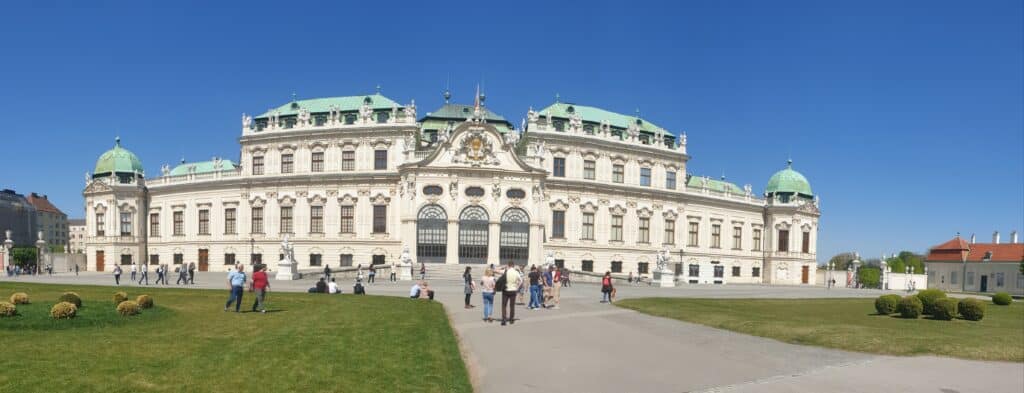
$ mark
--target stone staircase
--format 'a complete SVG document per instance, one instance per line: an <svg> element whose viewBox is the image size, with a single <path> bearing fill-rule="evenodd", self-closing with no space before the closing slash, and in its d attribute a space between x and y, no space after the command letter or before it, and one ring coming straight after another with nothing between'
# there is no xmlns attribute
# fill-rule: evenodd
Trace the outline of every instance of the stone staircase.
<svg viewBox="0 0 1024 393"><path fill-rule="evenodd" d="M472 267L472 273L474 280L479 280L488 265L478 264L462 264L426 264L426 281L463 282L462 276L467 266ZM332 267L332 276L339 281L354 281L357 275L357 267L348 267L340 268ZM323 275L323 267L318 268L306 268L298 270L303 279L314 279ZM376 280L382 282L388 280L390 273L390 265L378 265ZM418 281L420 265L416 263L412 269L412 278ZM401 269L409 269L409 267L397 266L398 277L402 278ZM368 271L367 266L363 266L363 280L367 279Z"/></svg>

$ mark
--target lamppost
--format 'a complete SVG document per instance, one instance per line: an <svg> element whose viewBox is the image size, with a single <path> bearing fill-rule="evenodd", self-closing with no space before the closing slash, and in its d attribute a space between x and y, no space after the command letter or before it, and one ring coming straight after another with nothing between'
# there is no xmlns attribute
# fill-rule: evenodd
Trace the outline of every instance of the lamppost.
<svg viewBox="0 0 1024 393"><path fill-rule="evenodd" d="M3 248L5 249L4 260L0 261L4 266L4 268L11 268L12 263L13 259L11 254L13 246L13 240L11 239L12 231L10 230L5 230L6 239L3 243Z"/></svg>
<svg viewBox="0 0 1024 393"><path fill-rule="evenodd" d="M254 257L254 248L255 240L252 238L250 238L250 265L254 265L255 264Z"/></svg>
<svg viewBox="0 0 1024 393"><path fill-rule="evenodd" d="M36 243L37 249L37 256L36 265L34 273L36 275L38 275L40 271L42 258L44 249L46 244L45 240L43 240L43 232L38 230L37 235L37 239Z"/></svg>

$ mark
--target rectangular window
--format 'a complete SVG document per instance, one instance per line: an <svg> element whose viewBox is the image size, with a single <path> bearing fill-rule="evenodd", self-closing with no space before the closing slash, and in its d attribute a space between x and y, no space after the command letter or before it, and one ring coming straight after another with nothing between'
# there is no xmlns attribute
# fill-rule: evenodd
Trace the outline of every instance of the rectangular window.
<svg viewBox="0 0 1024 393"><path fill-rule="evenodd" d="M721 224L712 224L711 248L721 248Z"/></svg>
<svg viewBox="0 0 1024 393"><path fill-rule="evenodd" d="M642 262L638 263L638 273L641 274L648 274L649 272L649 263L645 262Z"/></svg>
<svg viewBox="0 0 1024 393"><path fill-rule="evenodd" d="M666 174L666 183L665 185L666 189L672 190L676 189L677 185L676 178L676 172L674 171L667 171Z"/></svg>
<svg viewBox="0 0 1024 393"><path fill-rule="evenodd" d="M237 234L236 221L236 208L229 208L224 210L224 234Z"/></svg>
<svg viewBox="0 0 1024 393"><path fill-rule="evenodd" d="M742 227L734 227L733 236L733 243L732 248L735 250L740 250L742 247Z"/></svg>
<svg viewBox="0 0 1024 393"><path fill-rule="evenodd" d="M203 209L198 211L198 235L210 235L209 228L209 210Z"/></svg>
<svg viewBox="0 0 1024 393"><path fill-rule="evenodd" d="M671 245L671 244L675 244L675 220L665 219L664 236L663 243Z"/></svg>
<svg viewBox="0 0 1024 393"><path fill-rule="evenodd" d="M340 206L340 215L341 219L340 224L340 232L349 234L354 233L354 206L349 205L345 206Z"/></svg>
<svg viewBox="0 0 1024 393"><path fill-rule="evenodd" d="M1017 288L1019 289L1024 288L1024 272L1019 272L1017 275Z"/></svg>
<svg viewBox="0 0 1024 393"><path fill-rule="evenodd" d="M374 170L386 170L388 166L388 150L375 150L374 155Z"/></svg>
<svg viewBox="0 0 1024 393"><path fill-rule="evenodd" d="M95 230L96 232L96 236L100 237L105 236L105 218L104 214L96 214L96 226Z"/></svg>
<svg viewBox="0 0 1024 393"><path fill-rule="evenodd" d="M323 206L310 206L310 233L324 233L323 218Z"/></svg>
<svg viewBox="0 0 1024 393"><path fill-rule="evenodd" d="M309 260L310 266L321 266L322 259L322 255L320 254L310 254L309 256Z"/></svg>
<svg viewBox="0 0 1024 393"><path fill-rule="evenodd" d="M640 171L640 185L643 186L651 186L651 169L649 168L641 168Z"/></svg>
<svg viewBox="0 0 1024 393"><path fill-rule="evenodd" d="M256 264L254 265L262 264L262 254L260 253L254 253L250 255L250 260L251 264Z"/></svg>
<svg viewBox="0 0 1024 393"><path fill-rule="evenodd" d="M581 270L585 272L593 272L593 261L591 260L582 260Z"/></svg>
<svg viewBox="0 0 1024 393"><path fill-rule="evenodd" d="M622 262L620 261L612 261L611 264L611 272L614 273L621 273L622 271Z"/></svg>
<svg viewBox="0 0 1024 393"><path fill-rule="evenodd" d="M952 271L950 277L950 283L953 284L958 284L958 272L954 271Z"/></svg>
<svg viewBox="0 0 1024 393"><path fill-rule="evenodd" d="M1004 282L1005 274L1002 272L997 272L999 273L995 273L996 283L996 287L1002 287L1004 286Z"/></svg>
<svg viewBox="0 0 1024 393"><path fill-rule="evenodd" d="M132 256L130 255L121 255L121 259L120 264L123 265L130 265L132 262Z"/></svg>
<svg viewBox="0 0 1024 393"><path fill-rule="evenodd" d="M183 211L174 211L173 214L173 236L184 236L184 226Z"/></svg>
<svg viewBox="0 0 1024 393"><path fill-rule="evenodd" d="M623 215L612 215L611 226L610 241L617 241L621 242L623 238Z"/></svg>
<svg viewBox="0 0 1024 393"><path fill-rule="evenodd" d="M341 254L340 256L339 265L342 267L349 267L353 266L353 255L351 254Z"/></svg>
<svg viewBox="0 0 1024 393"><path fill-rule="evenodd" d="M293 212L292 207L280 207L280 233L288 234L293 233Z"/></svg>
<svg viewBox="0 0 1024 393"><path fill-rule="evenodd" d="M120 236L132 236L132 214L129 212L120 212Z"/></svg>
<svg viewBox="0 0 1024 393"><path fill-rule="evenodd" d="M232 265L236 264L236 255L233 253L225 253L224 256L224 265Z"/></svg>
<svg viewBox="0 0 1024 393"><path fill-rule="evenodd" d="M342 152L342 171L353 171L355 168L355 151L350 150Z"/></svg>
<svg viewBox="0 0 1024 393"><path fill-rule="evenodd" d="M387 205L374 205L373 208L373 233L387 233Z"/></svg>
<svg viewBox="0 0 1024 393"><path fill-rule="evenodd" d="M183 264L183 254L179 253L175 253L174 255L173 253L173 264L179 265Z"/></svg>
<svg viewBox="0 0 1024 393"><path fill-rule="evenodd" d="M688 246L698 247L699 243L699 223L695 222L689 222L688 241Z"/></svg>
<svg viewBox="0 0 1024 393"><path fill-rule="evenodd" d="M159 217L159 213L150 213L150 229L149 233L151 237L159 237L160 235Z"/></svg>
<svg viewBox="0 0 1024 393"><path fill-rule="evenodd" d="M974 285L974 277L975 273L972 271L968 271L970 272L966 272L965 279L965 285Z"/></svg>
<svg viewBox="0 0 1024 393"><path fill-rule="evenodd" d="M553 160L553 176L558 177L565 177L565 158L561 157L555 157Z"/></svg>
<svg viewBox="0 0 1024 393"><path fill-rule="evenodd" d="M552 238L564 239L565 235L564 231L565 225L565 211L552 211Z"/></svg>
<svg viewBox="0 0 1024 393"><path fill-rule="evenodd" d="M294 154L281 154L281 173L292 173L294 169Z"/></svg>
<svg viewBox="0 0 1024 393"><path fill-rule="evenodd" d="M260 234L264 233L263 218L263 207L253 207L251 213L252 213L251 224L251 233L256 234Z"/></svg>
<svg viewBox="0 0 1024 393"><path fill-rule="evenodd" d="M779 230L778 234L778 238L777 251L784 252L788 252L789 238L789 230Z"/></svg>
<svg viewBox="0 0 1024 393"><path fill-rule="evenodd" d="M809 253L810 251L810 233L808 232L803 232L802 235L802 252L805 253Z"/></svg>
<svg viewBox="0 0 1024 393"><path fill-rule="evenodd" d="M613 183L624 183L624 165L613 165L612 178Z"/></svg>
<svg viewBox="0 0 1024 393"><path fill-rule="evenodd" d="M762 230L760 229L754 229L753 232L753 251L761 251L762 247L761 245L762 241Z"/></svg>
<svg viewBox="0 0 1024 393"><path fill-rule="evenodd" d="M691 264L689 265L688 266L688 276L691 277L699 277L699 265L697 264Z"/></svg>
<svg viewBox="0 0 1024 393"><path fill-rule="evenodd" d="M312 172L324 172L324 152L312 152L311 167Z"/></svg>
<svg viewBox="0 0 1024 393"><path fill-rule="evenodd" d="M582 218L582 228L581 239L586 240L594 240L594 213L583 213Z"/></svg>
<svg viewBox="0 0 1024 393"><path fill-rule="evenodd" d="M384 124L388 122L390 115L388 112L380 112L376 113L376 120L378 124Z"/></svg>
<svg viewBox="0 0 1024 393"><path fill-rule="evenodd" d="M724 276L724 266L719 265L715 265L713 268L713 273L715 278L723 278Z"/></svg>
<svg viewBox="0 0 1024 393"><path fill-rule="evenodd" d="M733 266L731 269L731 273L732 277L740 277L741 268L738 266Z"/></svg>
<svg viewBox="0 0 1024 393"><path fill-rule="evenodd" d="M149 259L149 263L152 265L158 265L159 263L159 255L157 254L151 254Z"/></svg>
<svg viewBox="0 0 1024 393"><path fill-rule="evenodd" d="M650 219L646 217L640 217L639 220L639 226L638 237L637 241L640 243L645 243L645 244L650 242Z"/></svg>
<svg viewBox="0 0 1024 393"><path fill-rule="evenodd" d="M355 124L357 117L355 114L348 114L344 116L344 124L349 125Z"/></svg>
<svg viewBox="0 0 1024 393"><path fill-rule="evenodd" d="M252 175L264 175L264 156L254 156L252 159Z"/></svg>
<svg viewBox="0 0 1024 393"><path fill-rule="evenodd" d="M583 174L583 178L587 180L596 180L596 162L592 160L585 160L584 163Z"/></svg>
<svg viewBox="0 0 1024 393"><path fill-rule="evenodd" d="M760 267L753 267L752 270L752 277L760 277Z"/></svg>

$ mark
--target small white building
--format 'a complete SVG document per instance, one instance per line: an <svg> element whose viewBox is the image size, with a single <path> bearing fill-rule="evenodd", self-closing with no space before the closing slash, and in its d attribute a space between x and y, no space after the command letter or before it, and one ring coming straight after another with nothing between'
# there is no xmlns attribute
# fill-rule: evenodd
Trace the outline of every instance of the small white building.
<svg viewBox="0 0 1024 393"><path fill-rule="evenodd" d="M1024 261L1024 244L1018 242L1017 232L1013 231L1009 243L1000 243L999 232L994 232L992 243L975 243L973 235L971 243L958 236L953 239L930 249L925 261L928 278L928 287L954 292L1007 292L1013 295L1024 296L1024 275L1021 271L1021 265Z"/></svg>

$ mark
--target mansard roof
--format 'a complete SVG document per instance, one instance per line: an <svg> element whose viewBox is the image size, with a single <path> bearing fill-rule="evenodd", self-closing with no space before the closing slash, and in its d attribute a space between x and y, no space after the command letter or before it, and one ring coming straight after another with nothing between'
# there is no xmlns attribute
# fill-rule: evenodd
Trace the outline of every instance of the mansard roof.
<svg viewBox="0 0 1024 393"><path fill-rule="evenodd" d="M672 136L673 134L658 126L642 118L635 116L630 116L595 107L570 103L555 102L555 103L543 109L538 113L542 116L549 114L553 117L568 119L574 114L578 114L585 122L601 123L606 122L613 127L627 129L632 124L636 124L641 131L654 134L659 132Z"/></svg>
<svg viewBox="0 0 1024 393"><path fill-rule="evenodd" d="M453 121L457 124L464 121L473 115L475 107L471 105L445 103L442 107L435 111L428 113L420 119L421 124L423 129L434 129L441 130L447 127L449 121ZM487 123L494 125L503 133L514 128L512 124L502 116L492 111L483 105L481 108Z"/></svg>
<svg viewBox="0 0 1024 393"><path fill-rule="evenodd" d="M725 192L727 189L730 194L736 194L741 195L745 193L743 189L735 184L723 180L719 180L711 178L708 178L707 188L712 191ZM687 188L701 189L703 176L688 175L687 184Z"/></svg>
<svg viewBox="0 0 1024 393"><path fill-rule="evenodd" d="M341 111L358 111L364 103L369 104L372 109L389 109L396 106L403 107L391 99L378 93L370 95L365 95L334 97L318 98L291 101L276 108L271 109L255 118L266 118L277 111L282 116L297 115L300 109L307 109L311 113L326 113L331 111L332 107L338 108Z"/></svg>
<svg viewBox="0 0 1024 393"><path fill-rule="evenodd" d="M189 174L189 167L195 167L195 174L211 173L216 172L234 171L237 166L231 160L225 159L218 160L220 161L214 160L189 163L183 162L176 166L169 172L169 176L177 176Z"/></svg>

